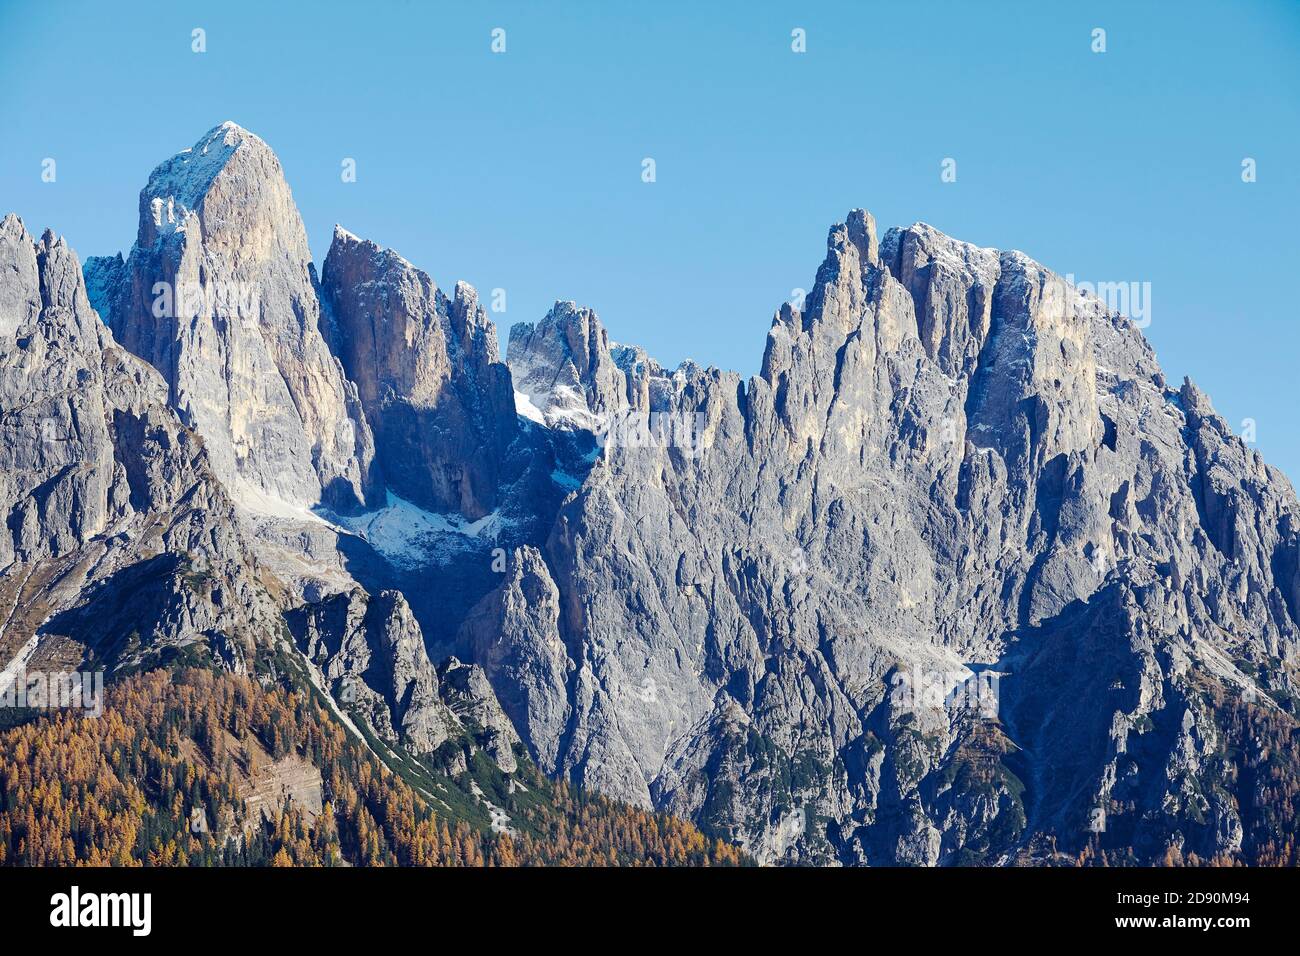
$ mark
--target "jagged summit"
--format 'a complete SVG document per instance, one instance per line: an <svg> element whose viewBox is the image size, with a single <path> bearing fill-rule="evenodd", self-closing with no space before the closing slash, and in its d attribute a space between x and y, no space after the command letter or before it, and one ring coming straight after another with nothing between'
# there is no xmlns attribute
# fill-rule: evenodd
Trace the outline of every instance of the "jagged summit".
<svg viewBox="0 0 1300 956"><path fill-rule="evenodd" d="M433 511L453 511L476 520L499 504L502 464L517 429L507 370L499 358L495 328L470 284L458 281L449 299L431 278L400 255L337 226L320 276L330 342L349 380L355 384L366 416L375 433L379 460L390 486L399 495Z"/></svg>
<svg viewBox="0 0 1300 956"><path fill-rule="evenodd" d="M283 193L289 207L276 226L288 231L285 241L288 245L305 247L305 232L289 193L278 158L265 141L230 120L208 130L193 146L182 150L154 168L140 194L140 233L137 244L151 244L161 235L184 229L192 215L201 223L207 222L201 207L214 196L240 195L246 202L262 198L275 203ZM219 180L231 180L228 186L222 186Z"/></svg>
<svg viewBox="0 0 1300 956"><path fill-rule="evenodd" d="M305 229L276 155L261 139L232 123L224 123L155 169L141 195L138 239L127 259L101 258L87 262L86 274L95 305L122 344L157 368L169 382L172 407L205 438L216 470L240 502L257 511L299 514L320 503L343 509L356 508L378 493L371 435L354 393L319 330L320 304Z"/></svg>
<svg viewBox="0 0 1300 956"><path fill-rule="evenodd" d="M40 313L41 305L37 263L34 246L21 219L16 214L8 213L0 223L0 260L9 271L8 281L0 283L0 336L8 336L32 322Z"/></svg>
<svg viewBox="0 0 1300 956"><path fill-rule="evenodd" d="M274 176L280 172L278 161L268 145L258 137L228 120L208 131L193 145L161 163L152 171L140 197L142 217L147 206L155 230L163 234L170 229L183 228L188 212L198 209L215 181L231 163L233 158L242 152L239 165L243 167L262 166L264 175ZM141 235L147 242L154 237Z"/></svg>
<svg viewBox="0 0 1300 956"><path fill-rule="evenodd" d="M617 410L624 400L621 375L611 359L609 337L593 309L579 307L574 301L558 300L538 324L516 323L510 330L507 352L514 377L515 390L526 396L533 406L559 417L592 416L593 420Z"/></svg>
<svg viewBox="0 0 1300 956"><path fill-rule="evenodd" d="M360 237L339 224L335 224L330 250L327 253L325 263L329 262L331 255L336 259L343 254L343 250L351 250L354 246L359 247L360 254L380 257L402 268L411 270L419 275L436 289L438 285L428 274L418 269L408 260L392 248L382 246L370 239ZM476 295L472 287L465 283L466 289ZM457 289L463 283L457 282Z"/></svg>

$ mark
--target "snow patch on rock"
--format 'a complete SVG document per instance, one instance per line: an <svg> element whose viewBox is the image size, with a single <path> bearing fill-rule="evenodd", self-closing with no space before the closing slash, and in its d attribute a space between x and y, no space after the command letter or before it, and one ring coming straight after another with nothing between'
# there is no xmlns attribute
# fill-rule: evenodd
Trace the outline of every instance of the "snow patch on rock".
<svg viewBox="0 0 1300 956"><path fill-rule="evenodd" d="M456 513L441 514L425 510L389 491L385 508L351 516L339 516L322 509L318 513L340 529L363 539L394 566L409 569L435 564L444 566L455 554L476 550L493 541L514 523L498 510L471 521Z"/></svg>

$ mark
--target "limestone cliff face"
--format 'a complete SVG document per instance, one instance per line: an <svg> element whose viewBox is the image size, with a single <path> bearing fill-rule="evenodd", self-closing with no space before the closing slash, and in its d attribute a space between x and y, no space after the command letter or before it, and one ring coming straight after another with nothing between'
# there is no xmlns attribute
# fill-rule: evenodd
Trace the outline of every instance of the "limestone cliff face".
<svg viewBox="0 0 1300 956"><path fill-rule="evenodd" d="M857 210L834 229L805 312L784 305L771 326L761 375L745 383L733 374L684 366L645 408L692 424L688 433L649 429L647 442L608 442L591 474L562 508L543 553L558 597L509 577L476 622L513 674L553 670L549 618L576 669L564 699L572 710L554 763L581 784L692 816L734 835L764 859L921 863L1008 859L1050 833L1080 844L1097 809L1123 805L1130 819L1145 819L1204 765L1211 716L1192 689L1206 678L1239 693L1289 700L1296 641L1297 503L1289 483L1232 435L1193 384L1169 388L1139 331L1022 254L970 247L921 224L878 235L870 215ZM901 708L889 697L900 673L999 673L1000 719L983 721L951 706ZM578 380L573 392L598 396L613 354L576 362L563 334L543 348L523 335L521 381ZM1211 796L1203 810L1220 823L1178 830L1206 856L1222 850L1236 831L1232 800ZM526 740L552 740L559 699L538 695L517 703ZM954 791L952 780L970 760L992 760L992 785L984 796ZM1176 824L1149 827L1156 856ZM604 343L587 323L584 343ZM1096 664L1079 648L1086 633Z"/></svg>
<svg viewBox="0 0 1300 956"><path fill-rule="evenodd" d="M0 336L7 338L37 319L41 310L40 283L35 246L18 217L10 213L0 223L0 261L5 267L5 282L0 287Z"/></svg>
<svg viewBox="0 0 1300 956"><path fill-rule="evenodd" d="M86 268L97 305L120 343L158 369L169 385L168 401L186 423L204 438L215 470L237 498L255 509L273 510L281 503L300 508L323 502L337 508L357 507L374 492L373 442L358 400L319 331L320 306L304 228L276 157L262 140L232 123L224 123L154 170L141 194L138 237L128 259L93 259Z"/></svg>
<svg viewBox="0 0 1300 956"><path fill-rule="evenodd" d="M233 506L210 469L203 443L167 408L167 387L155 370L120 348L90 306L77 257L64 241L48 232L35 244L15 216L0 222L0 433L0 512L6 518L0 540L0 592L4 606L0 650L7 664L74 666L86 661L113 671L161 659L171 649L198 643L235 670L243 669L274 614L235 520Z"/></svg>
<svg viewBox="0 0 1300 956"><path fill-rule="evenodd" d="M502 462L518 431L508 368L499 360L495 330L470 286L458 282L451 299L444 295L431 278L394 253L337 228L323 270L323 292L328 305L325 330L359 396L375 434L378 455L390 488L401 497L435 511L457 511L470 518L480 517L499 505Z"/></svg>
<svg viewBox="0 0 1300 956"><path fill-rule="evenodd" d="M388 590L372 597L359 588L292 610L286 618L301 652L320 671L327 691L352 715L361 720L384 742L418 757L432 754L447 741L467 736L486 749L504 772L511 773L518 768L513 746L520 740L498 703L481 668L450 659L436 671L427 654L421 630L402 594Z"/></svg>
<svg viewBox="0 0 1300 956"><path fill-rule="evenodd" d="M372 598L360 588L290 612L288 619L292 633L307 659L318 667L332 696L354 709L382 739L393 745L405 744L413 754L430 753L457 731L458 723L439 700L437 677L424 647L421 633L403 597L396 592L384 592Z"/></svg>
<svg viewBox="0 0 1300 956"><path fill-rule="evenodd" d="M527 736L526 740L543 771L556 772L571 709L567 696L567 685L574 667L559 631L559 594L539 551L529 545L512 551L503 572L506 581L471 609L461 627L462 642L490 680L506 714Z"/></svg>

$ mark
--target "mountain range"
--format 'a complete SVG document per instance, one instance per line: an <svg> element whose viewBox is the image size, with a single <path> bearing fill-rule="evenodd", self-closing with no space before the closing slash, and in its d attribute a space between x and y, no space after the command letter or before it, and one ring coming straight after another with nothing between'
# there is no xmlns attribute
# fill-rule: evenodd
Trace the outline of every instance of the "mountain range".
<svg viewBox="0 0 1300 956"><path fill-rule="evenodd" d="M271 693L305 693L434 813L481 828L490 842L529 828L520 795L557 784L632 812L664 815L760 864L913 865L1291 863L1299 792L1300 507L1289 481L1230 430L1193 382L1168 383L1138 327L1020 252L973 247L921 223L884 231L860 208L832 226L811 293L775 312L757 376L686 364L668 370L636 346L614 343L596 313L569 301L510 329L504 362L489 313L465 282L448 291L396 252L339 227L318 270L278 158L258 136L225 122L153 171L140 195L138 235L129 254L79 259L52 231L35 240L13 214L0 223L0 650L7 680L24 670L98 670L139 696L143 671L208 669ZM319 818L322 809L289 782L280 797Z"/></svg>

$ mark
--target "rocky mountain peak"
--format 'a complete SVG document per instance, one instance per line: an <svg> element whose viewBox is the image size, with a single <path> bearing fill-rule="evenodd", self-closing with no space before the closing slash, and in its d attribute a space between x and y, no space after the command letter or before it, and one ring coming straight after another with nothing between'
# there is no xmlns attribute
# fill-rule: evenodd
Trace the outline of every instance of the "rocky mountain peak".
<svg viewBox="0 0 1300 956"><path fill-rule="evenodd" d="M459 281L449 300L430 276L393 251L361 239L338 226L322 271L322 293L327 304L325 326L349 380L355 383L367 417L375 432L378 458L390 487L399 495L426 508L479 518L498 504L501 462L517 431L508 370L499 360L495 328L470 285Z"/></svg>
<svg viewBox="0 0 1300 956"><path fill-rule="evenodd" d="M89 336L98 343L102 327L89 302L80 263L75 253L62 237L56 237L52 230L46 229L36 247L36 256L40 277L40 294L43 308L60 310L78 335Z"/></svg>
<svg viewBox="0 0 1300 956"><path fill-rule="evenodd" d="M860 262L868 266L875 265L878 261L878 244L876 222L871 213L861 208L854 208L845 218L842 230L842 237L853 245L858 254ZM836 227L831 230L832 242L841 241L841 227Z"/></svg>
<svg viewBox="0 0 1300 956"><path fill-rule="evenodd" d="M34 320L39 315L42 304L40 283L35 246L18 216L10 212L0 223L0 270L8 280L0 284L0 337L11 335Z"/></svg>
<svg viewBox="0 0 1300 956"><path fill-rule="evenodd" d="M111 668L136 666L180 645L202 641L233 670L246 666L252 636L271 626L264 596L256 585L230 501L211 472L203 445L165 405L167 388L155 369L119 348L90 305L79 262L67 242L48 230L35 243L12 215L0 227L0 325L18 332L0 351L0 509L6 531L0 537L0 579L5 579L9 612L0 632L0 646L26 662L67 664L83 654Z"/></svg>
<svg viewBox="0 0 1300 956"><path fill-rule="evenodd" d="M595 311L570 301L558 301L539 323L517 323L509 330L508 359L514 378L515 391L552 426L599 430L611 416L639 399L648 376L661 374L660 368L642 351L613 344Z"/></svg>
<svg viewBox="0 0 1300 956"><path fill-rule="evenodd" d="M235 123L227 121L206 132L194 146L183 150L154 169L141 193L140 245L149 245L159 237L184 228L189 213L197 212L219 177L236 177L242 175L284 180L277 159L264 142Z"/></svg>
<svg viewBox="0 0 1300 956"><path fill-rule="evenodd" d="M359 506L376 492L372 437L356 396L319 330L320 306L304 228L277 157L261 139L228 122L209 131L197 143L156 167L141 195L138 239L125 263L109 258L89 262L86 272L95 303L122 344L157 368L169 382L171 405L206 439L215 469L242 503L254 510L303 509L322 502L341 509Z"/></svg>

